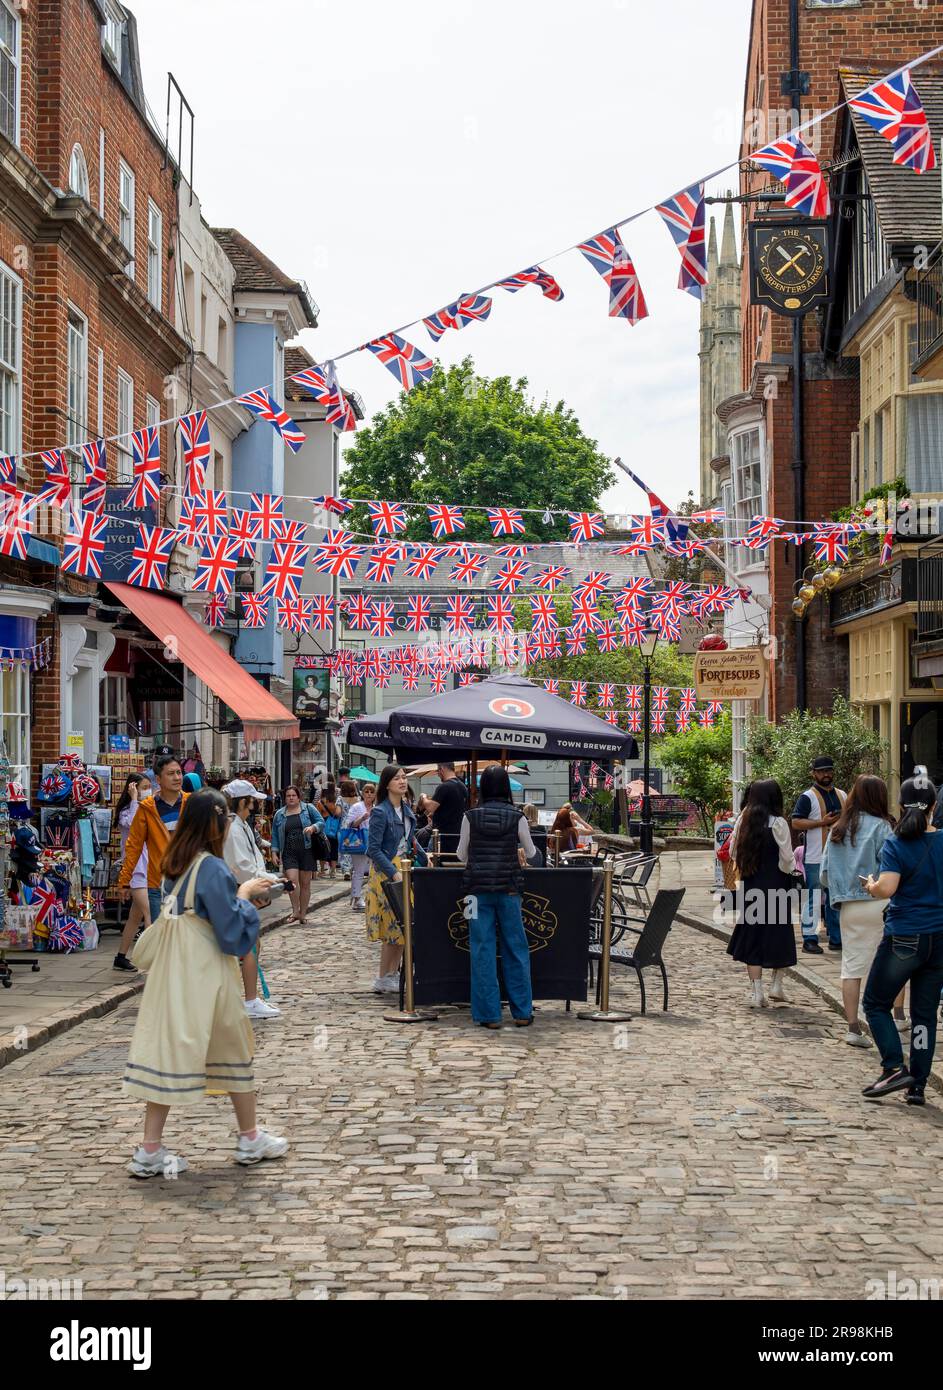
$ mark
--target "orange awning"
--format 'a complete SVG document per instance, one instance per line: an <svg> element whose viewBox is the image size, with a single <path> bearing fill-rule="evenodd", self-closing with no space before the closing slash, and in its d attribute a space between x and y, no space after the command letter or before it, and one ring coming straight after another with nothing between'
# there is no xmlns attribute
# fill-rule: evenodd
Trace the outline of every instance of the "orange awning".
<svg viewBox="0 0 943 1390"><path fill-rule="evenodd" d="M246 741L298 738L300 730L299 721L268 691L214 642L208 633L177 603L161 594L120 583L108 583L107 588L165 645L175 647L179 660L223 701L243 723Z"/></svg>

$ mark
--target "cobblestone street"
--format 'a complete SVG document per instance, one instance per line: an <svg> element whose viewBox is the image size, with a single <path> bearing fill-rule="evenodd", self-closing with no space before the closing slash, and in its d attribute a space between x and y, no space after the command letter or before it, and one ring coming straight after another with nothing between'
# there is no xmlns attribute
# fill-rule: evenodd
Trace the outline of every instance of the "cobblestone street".
<svg viewBox="0 0 943 1390"><path fill-rule="evenodd" d="M141 1106L121 1098L118 1083L138 1001L80 1025L0 1071L4 1123L0 1157L0 1265L8 1277L81 1278L87 1297L266 1298L816 1297L862 1299L868 1279L938 1276L943 1243L943 1118L936 1094L922 1113L895 1100L869 1107L858 1092L875 1073L876 1057L844 1046L840 1020L810 991L792 981L789 1005L748 1011L744 981L717 938L679 924L667 943L672 1011L639 1017L635 984L618 974L613 997L635 1015L625 1027L580 1022L560 1004L542 1003L534 1028L491 1033L473 1026L466 1011L445 1012L435 1024L410 1027L383 1022L384 1002L370 993L374 959L359 919L342 904L322 909L313 927L280 929L265 939L264 962L282 1018L256 1025L262 1120L293 1144L287 1159L244 1171L232 1164L233 1126L228 1101L214 1100L170 1118L166 1141L188 1157L192 1169L178 1179L135 1182L124 1170L141 1123Z"/></svg>

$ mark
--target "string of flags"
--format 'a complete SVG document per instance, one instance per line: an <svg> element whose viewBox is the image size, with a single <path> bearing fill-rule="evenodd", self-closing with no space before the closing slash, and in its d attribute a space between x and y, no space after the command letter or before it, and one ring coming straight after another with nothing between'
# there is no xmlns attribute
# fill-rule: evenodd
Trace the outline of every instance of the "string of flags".
<svg viewBox="0 0 943 1390"><path fill-rule="evenodd" d="M52 652L52 637L47 637L42 641L27 647L0 647L0 671L11 672L16 669L45 668L50 664Z"/></svg>

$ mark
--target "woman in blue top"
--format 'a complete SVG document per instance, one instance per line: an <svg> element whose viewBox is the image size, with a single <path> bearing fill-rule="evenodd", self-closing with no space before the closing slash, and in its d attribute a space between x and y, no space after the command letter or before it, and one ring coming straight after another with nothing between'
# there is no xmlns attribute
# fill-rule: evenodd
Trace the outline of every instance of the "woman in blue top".
<svg viewBox="0 0 943 1390"><path fill-rule="evenodd" d="M302 801L299 787L290 784L283 793L284 804L276 813L272 827L272 852L276 863L282 870L292 886L289 892L295 922L305 923L309 902L311 878L315 868L316 859L311 842L316 830L323 829L323 818L314 806Z"/></svg>
<svg viewBox="0 0 943 1390"><path fill-rule="evenodd" d="M865 988L864 1010L882 1058L883 1074L862 1093L874 1101L896 1090L907 1089L906 1102L923 1106L925 1086L934 1055L938 1009L943 981L943 836L938 834L930 821L937 790L925 775L903 782L900 794L902 814L895 833L885 841L881 853L879 879L869 876L863 885L871 898L889 901L882 938ZM912 1035L908 1070L904 1067L901 1040L891 1014L892 1003L909 979L911 988Z"/></svg>
<svg viewBox="0 0 943 1390"><path fill-rule="evenodd" d="M394 993L399 990L399 973L403 950L403 932L383 892L383 880L401 882L400 861L406 855L414 856L423 866L428 862L425 852L416 839L416 818L407 800L408 783L405 770L391 762L383 769L378 786L376 804L370 816L367 853L371 866L365 896L365 911L368 940L381 943L380 966L373 987L375 994Z"/></svg>

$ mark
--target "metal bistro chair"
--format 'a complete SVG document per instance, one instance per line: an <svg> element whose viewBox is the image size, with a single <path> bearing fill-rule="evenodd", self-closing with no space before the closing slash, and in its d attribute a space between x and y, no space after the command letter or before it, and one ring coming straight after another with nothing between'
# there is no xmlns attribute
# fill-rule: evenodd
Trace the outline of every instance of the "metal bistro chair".
<svg viewBox="0 0 943 1390"><path fill-rule="evenodd" d="M619 867L617 882L619 892L624 899L629 895L634 901L634 905L640 910L648 910L651 906L651 897L647 886L657 863L657 856L642 857L626 861Z"/></svg>
<svg viewBox="0 0 943 1390"><path fill-rule="evenodd" d="M621 924L620 939L626 930L636 933L638 940L628 949L610 949L610 960L612 964L624 965L635 970L640 989L642 1015L646 1012L646 995L643 972L647 967L657 967L661 973L663 984L663 1012L668 1009L668 977L662 954L665 941L672 926L685 892L684 888L659 890L649 911L639 927L626 920ZM591 944L589 952L590 962L590 983L592 986L592 962L601 958L601 944ZM597 980L596 989L597 1003L599 999L599 984Z"/></svg>

